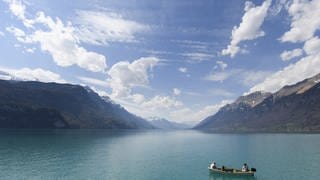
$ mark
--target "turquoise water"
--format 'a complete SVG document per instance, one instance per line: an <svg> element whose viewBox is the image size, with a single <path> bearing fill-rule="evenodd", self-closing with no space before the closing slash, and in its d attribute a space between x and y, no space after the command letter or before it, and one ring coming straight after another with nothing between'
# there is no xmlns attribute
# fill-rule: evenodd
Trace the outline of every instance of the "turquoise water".
<svg viewBox="0 0 320 180"><path fill-rule="evenodd" d="M210 174L207 169L209 161L214 160L220 165L239 167L246 161L250 167L255 167L258 171L253 179L287 179L292 180L299 179L320 179L320 135L316 134L213 134L195 131L115 131L75 130L41 131L12 130L12 131L0 131L0 179L83 179L150 180L189 179L193 180L236 179L231 177L217 176Z"/></svg>

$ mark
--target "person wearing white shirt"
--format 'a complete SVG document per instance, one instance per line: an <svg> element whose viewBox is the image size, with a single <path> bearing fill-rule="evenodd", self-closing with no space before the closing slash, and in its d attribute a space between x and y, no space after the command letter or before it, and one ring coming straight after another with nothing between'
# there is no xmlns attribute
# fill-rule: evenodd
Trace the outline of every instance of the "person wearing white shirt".
<svg viewBox="0 0 320 180"><path fill-rule="evenodd" d="M244 164L242 167L242 172L246 172L249 171L248 165L245 163Z"/></svg>
<svg viewBox="0 0 320 180"><path fill-rule="evenodd" d="M211 170L212 169L215 169L216 167L216 163L213 161L210 165Z"/></svg>

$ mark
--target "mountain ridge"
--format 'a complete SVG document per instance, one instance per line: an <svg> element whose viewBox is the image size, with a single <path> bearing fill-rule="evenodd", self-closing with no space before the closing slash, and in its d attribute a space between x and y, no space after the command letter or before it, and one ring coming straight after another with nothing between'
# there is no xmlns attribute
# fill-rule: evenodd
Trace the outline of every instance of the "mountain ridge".
<svg viewBox="0 0 320 180"><path fill-rule="evenodd" d="M206 118L193 128L195 129L208 130L219 132L311 132L320 131L320 74L304 80L293 85L285 86L276 92L274 93L266 93L261 102L257 103L253 106L243 101L238 101L239 98L233 103L223 106L217 113ZM254 93L252 93L242 97L242 99L250 96Z"/></svg>
<svg viewBox="0 0 320 180"><path fill-rule="evenodd" d="M175 130L182 129L188 129L192 127L186 124L180 123L179 123L167 120L167 119L156 117L150 117L152 118L148 118L150 123L155 127L159 129L165 129L170 130L177 129Z"/></svg>
<svg viewBox="0 0 320 180"><path fill-rule="evenodd" d="M46 83L34 81L26 81L0 80L0 128L70 128L115 129L150 129L154 128L152 125L142 118L132 114L125 110L122 106L106 101L93 91L79 85L52 83ZM37 113L36 112L41 111L43 118L40 120Z"/></svg>

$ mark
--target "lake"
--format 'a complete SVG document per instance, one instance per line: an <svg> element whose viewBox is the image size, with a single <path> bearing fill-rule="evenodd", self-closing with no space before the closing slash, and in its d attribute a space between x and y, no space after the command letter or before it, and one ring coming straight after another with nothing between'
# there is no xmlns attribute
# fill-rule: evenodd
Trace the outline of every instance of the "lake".
<svg viewBox="0 0 320 180"><path fill-rule="evenodd" d="M199 180L240 179L231 177L217 176L209 173L207 167L210 161L215 160L217 164L241 168L244 162L248 163L249 167L255 167L258 171L253 179L263 180L268 179L288 179L292 180L309 179L320 179L320 135L316 134L213 134L204 132L188 130L184 131L140 131L74 130L1 130L0 135L0 171L1 179L74 179L143 180L159 180L182 179Z"/></svg>

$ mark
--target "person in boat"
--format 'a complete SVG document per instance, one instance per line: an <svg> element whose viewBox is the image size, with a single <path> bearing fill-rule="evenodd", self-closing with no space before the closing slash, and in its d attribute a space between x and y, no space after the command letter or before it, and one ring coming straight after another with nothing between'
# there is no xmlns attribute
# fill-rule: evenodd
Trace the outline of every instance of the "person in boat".
<svg viewBox="0 0 320 180"><path fill-rule="evenodd" d="M245 162L242 167L242 172L248 172L249 170L249 168L247 164Z"/></svg>
<svg viewBox="0 0 320 180"><path fill-rule="evenodd" d="M217 168L216 163L214 161L210 164L210 168L213 169Z"/></svg>

